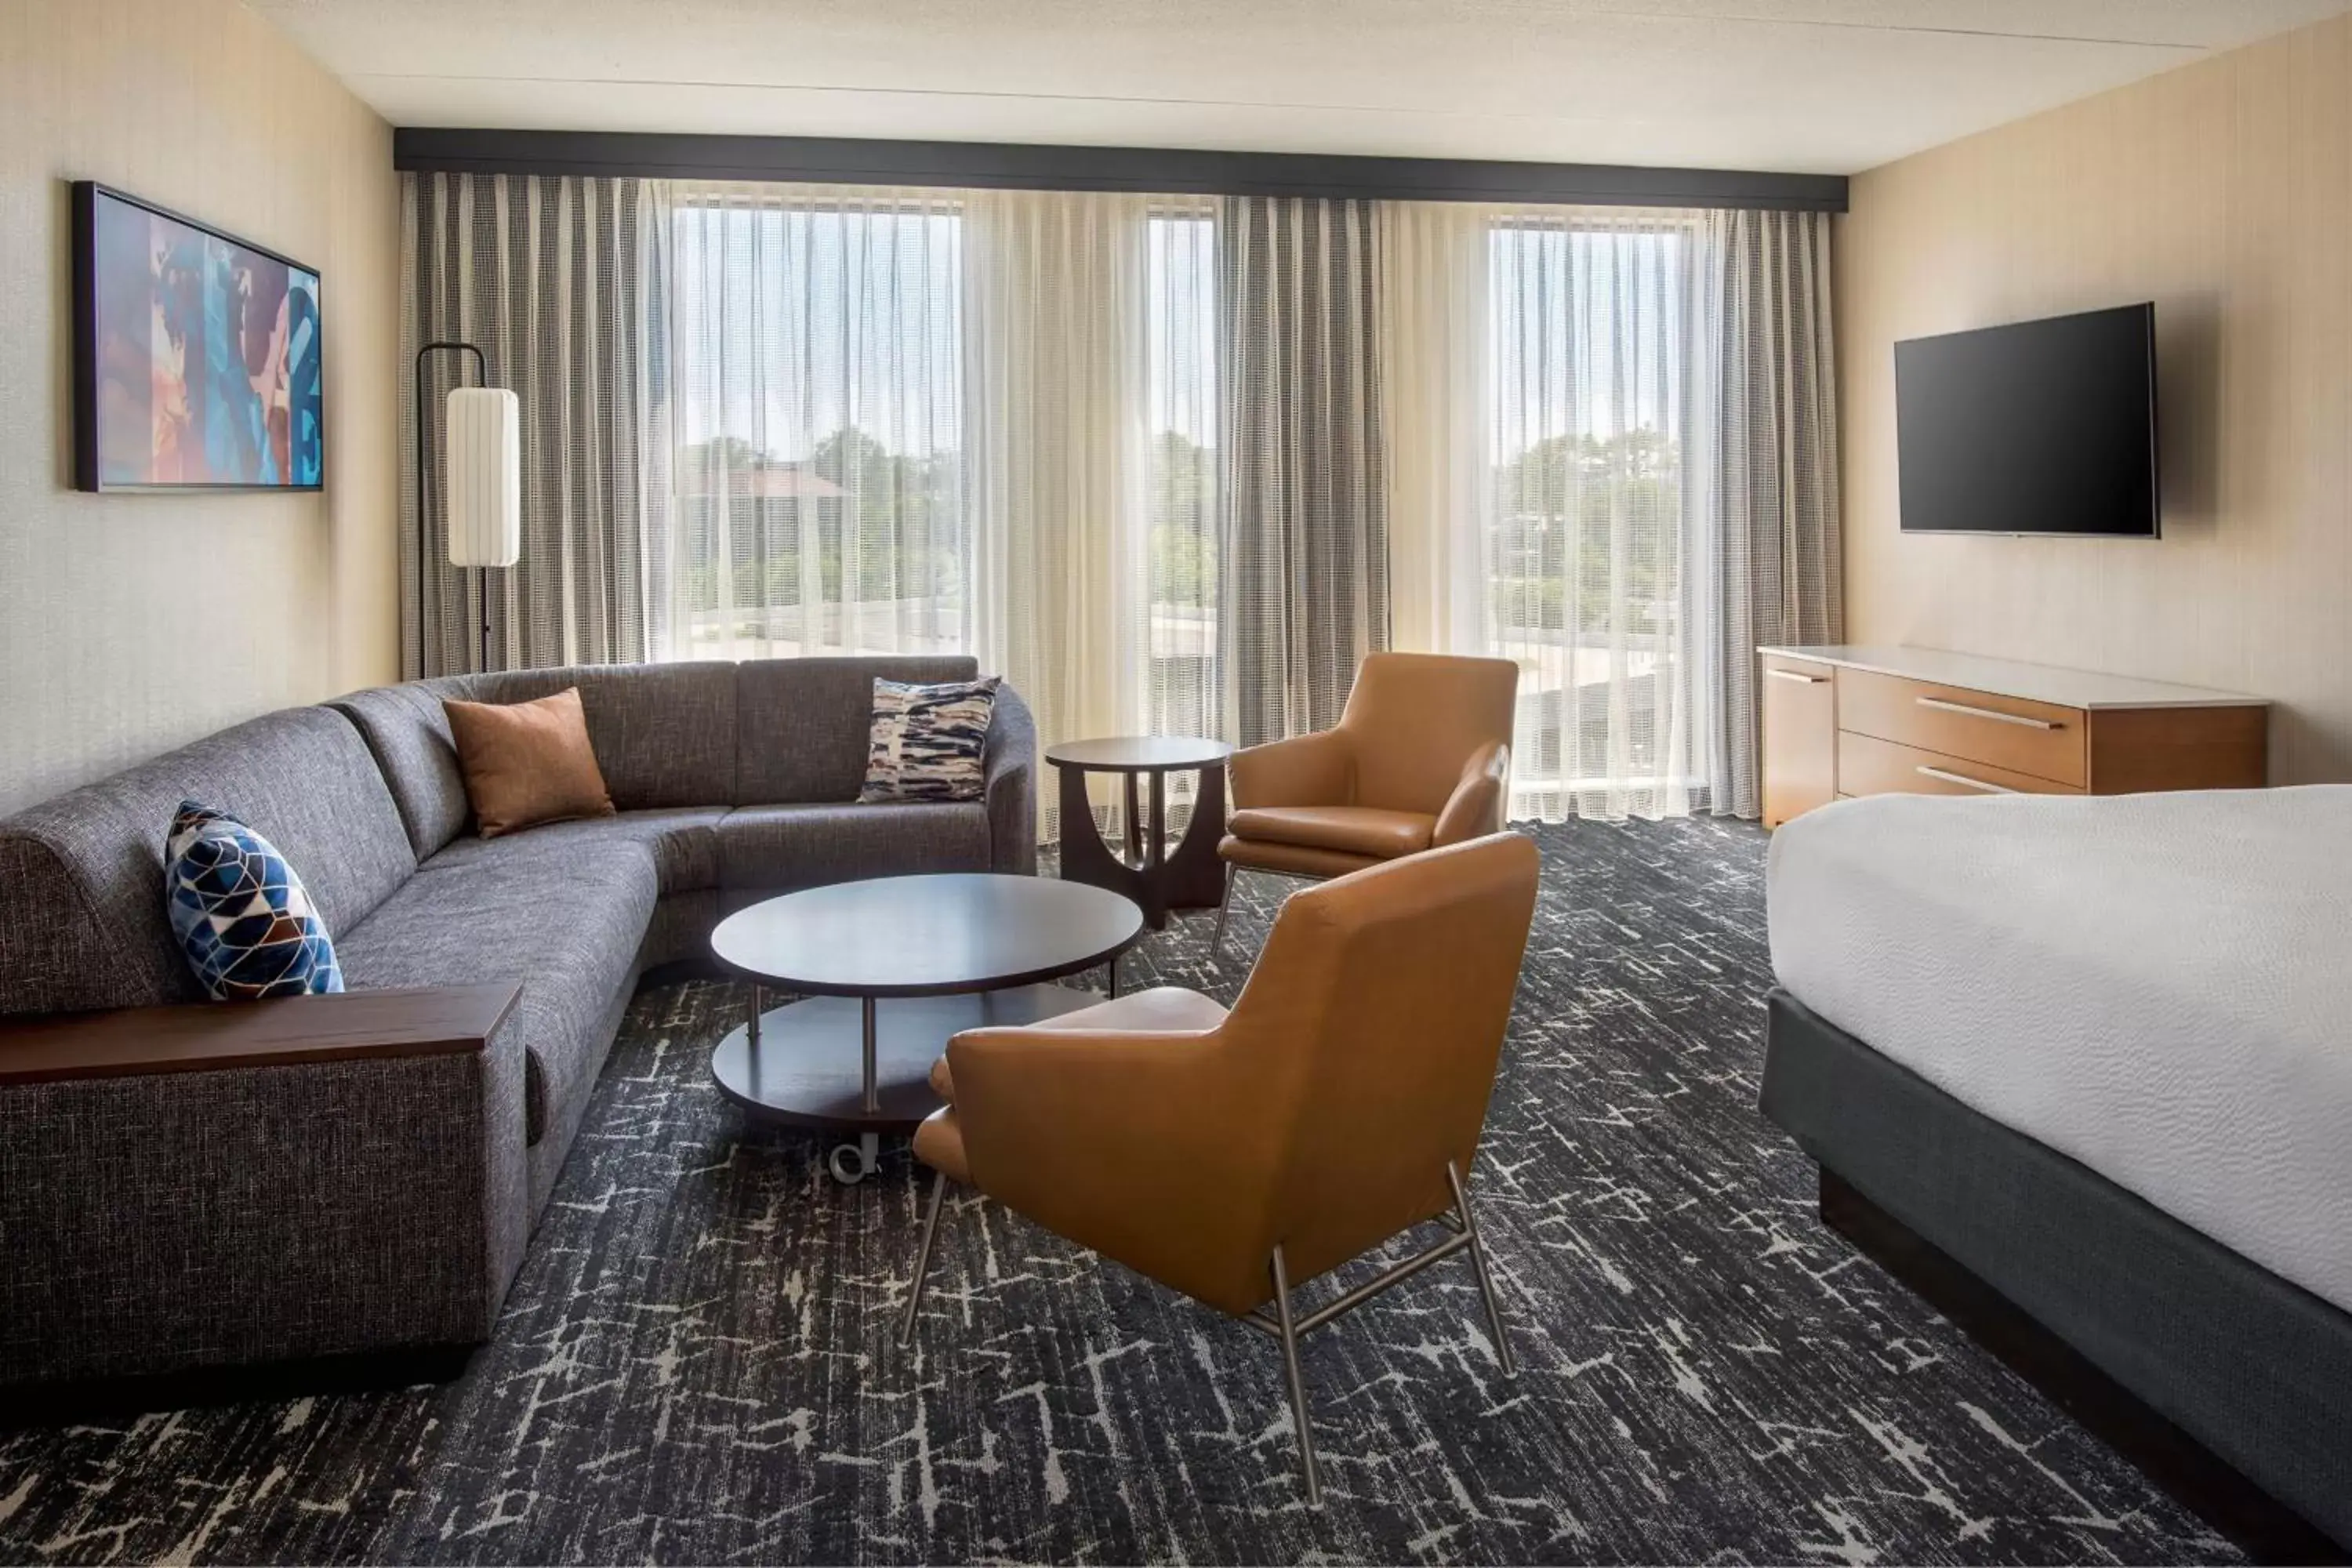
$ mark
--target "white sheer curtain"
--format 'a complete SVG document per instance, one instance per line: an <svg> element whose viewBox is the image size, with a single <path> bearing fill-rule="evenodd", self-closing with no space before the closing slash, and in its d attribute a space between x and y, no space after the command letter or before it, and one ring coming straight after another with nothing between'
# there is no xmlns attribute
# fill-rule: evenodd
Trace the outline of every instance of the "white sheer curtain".
<svg viewBox="0 0 2352 1568"><path fill-rule="evenodd" d="M827 652L969 651L1022 691L1045 742L1133 733L1222 734L1217 616L1220 501L1217 204L1202 198L1078 193L878 190L762 184L675 185L668 342L675 506L654 544L657 656L740 658ZM1189 775L1172 798L1180 824L1190 805ZM1045 837L1057 827L1047 789ZM1097 808L1117 832L1115 804Z"/></svg>
<svg viewBox="0 0 2352 1568"><path fill-rule="evenodd" d="M1512 784L1513 816L1663 816L1688 814L1699 779L1692 750L1709 674L1693 669L1690 611L1706 601L1687 593L1683 463L1692 391L1689 330L1696 279L1694 226L1688 214L1553 208L1496 214L1490 224L1490 361L1489 648L1524 669Z"/></svg>
<svg viewBox="0 0 2352 1568"><path fill-rule="evenodd" d="M966 502L973 541L974 647L985 668L1003 673L1030 701L1044 742L1134 733L1217 734L1216 648L1215 255L1213 207L1183 198L1068 193L973 192L965 197ZM1107 831L1119 832L1118 802L1102 780L1095 808ZM1193 782L1177 778L1172 815L1182 819ZM1058 836L1057 805L1042 800L1046 837Z"/></svg>
<svg viewBox="0 0 2352 1568"><path fill-rule="evenodd" d="M1517 818L1663 816L1698 811L1755 815L1755 643L1833 639L1838 628L1838 509L1827 218L1819 214L1397 204L1390 209L1385 321L1398 647L1510 657L1522 667L1510 811Z"/></svg>
<svg viewBox="0 0 2352 1568"><path fill-rule="evenodd" d="M966 492L974 529L974 647L986 669L1003 675L1030 703L1043 742L1138 732L1145 721L1145 562L1137 521L1144 505L1146 205L1139 197L1027 192L973 192L965 198L968 458ZM1045 837L1058 837L1058 813L1049 776L1039 795Z"/></svg>
<svg viewBox="0 0 2352 1568"><path fill-rule="evenodd" d="M1107 733L1236 734L1339 702L1360 645L1501 655L1522 668L1510 815L1549 819L1754 811L1753 641L1835 634L1838 533L1826 221L1817 215L1423 204L1275 203L1161 195L685 184L669 187L667 311L650 403L668 412L669 506L649 509L644 579L655 658L970 650L1028 697L1046 742Z"/></svg>
<svg viewBox="0 0 2352 1568"><path fill-rule="evenodd" d="M972 643L971 535L962 482L965 430L961 202L948 193L829 186L679 184L673 187L668 348L673 501L664 528L648 540L656 653L667 658L745 658L803 654L960 651Z"/></svg>
<svg viewBox="0 0 2352 1568"><path fill-rule="evenodd" d="M1132 733L1145 721L1144 558L1136 522L1144 506L1146 211L1140 198L1024 192L975 192L966 199L968 505L974 527L976 651L1024 693L1046 737Z"/></svg>
<svg viewBox="0 0 2352 1568"><path fill-rule="evenodd" d="M1465 203L1391 203L1381 210L1388 262L1381 331L1385 370L1384 436L1389 454L1392 646L1402 651L1486 655L1490 641L1489 551L1493 468L1488 454L1492 406L1489 293L1491 209Z"/></svg>
<svg viewBox="0 0 2352 1568"><path fill-rule="evenodd" d="M1522 668L1509 806L1513 819L1676 816L1692 810L1712 668L1692 659L1693 615L1711 611L1713 598L1685 593L1696 566L1680 472L1693 388L1694 236L1700 214L1399 203L1389 209L1389 274L1382 351L1388 357L1399 647L1511 658Z"/></svg>

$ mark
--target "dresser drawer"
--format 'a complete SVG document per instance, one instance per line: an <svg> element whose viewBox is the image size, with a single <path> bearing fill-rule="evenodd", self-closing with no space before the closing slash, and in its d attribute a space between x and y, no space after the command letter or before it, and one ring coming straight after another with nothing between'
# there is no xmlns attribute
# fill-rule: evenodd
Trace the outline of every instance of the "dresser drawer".
<svg viewBox="0 0 2352 1568"><path fill-rule="evenodd" d="M1836 737L1833 671L1828 665L1765 654L1760 659L1761 758L1761 816L1766 827L1775 826L1833 799Z"/></svg>
<svg viewBox="0 0 2352 1568"><path fill-rule="evenodd" d="M2084 714L2082 710L1842 667L1836 676L1838 723L1842 731L2081 789L2087 782Z"/></svg>
<svg viewBox="0 0 2352 1568"><path fill-rule="evenodd" d="M1840 795L1856 796L1897 793L1964 795L2014 793L2063 795L2083 795L2079 787L1953 755L1846 731L1839 735L1837 787Z"/></svg>

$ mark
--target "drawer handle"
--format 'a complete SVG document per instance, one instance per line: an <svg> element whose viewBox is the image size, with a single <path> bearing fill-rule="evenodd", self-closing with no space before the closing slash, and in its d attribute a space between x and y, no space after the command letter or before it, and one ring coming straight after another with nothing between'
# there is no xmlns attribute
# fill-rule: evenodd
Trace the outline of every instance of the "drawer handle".
<svg viewBox="0 0 2352 1568"><path fill-rule="evenodd" d="M2055 731L2064 727L2060 722L1924 696L1915 697L1915 702L1921 707L2043 731Z"/></svg>
<svg viewBox="0 0 2352 1568"><path fill-rule="evenodd" d="M1809 685L1822 683L1828 678L1776 668L1769 668L1764 671L1769 677Z"/></svg>
<svg viewBox="0 0 2352 1568"><path fill-rule="evenodd" d="M1996 794L2021 794L2015 789L1926 764L1918 764L1915 770L1918 774L1986 793Z"/></svg>

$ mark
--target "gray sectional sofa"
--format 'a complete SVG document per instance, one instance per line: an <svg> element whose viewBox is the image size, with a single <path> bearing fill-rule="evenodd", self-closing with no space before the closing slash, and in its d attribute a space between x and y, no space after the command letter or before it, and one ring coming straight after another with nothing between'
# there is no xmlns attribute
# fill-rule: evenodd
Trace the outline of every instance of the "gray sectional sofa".
<svg viewBox="0 0 2352 1568"><path fill-rule="evenodd" d="M860 805L872 679L970 679L969 658L887 658L604 667L458 677L386 688L260 718L0 822L0 1389L254 1363L473 1344L487 1339L639 976L655 964L698 958L721 914L774 892L856 878L930 870L1034 871L1034 728L1017 695L1002 689L986 748L987 797L976 803ZM163 829L184 795L233 812L273 841L302 877L327 921L352 992L416 987L408 1023L387 1029L384 996L204 1005L166 921L161 877ZM574 685L618 815L484 840L473 834L441 700L524 700ZM471 1049L415 1018L467 1015L483 1019ZM224 1050L254 1019L270 1045Z"/></svg>

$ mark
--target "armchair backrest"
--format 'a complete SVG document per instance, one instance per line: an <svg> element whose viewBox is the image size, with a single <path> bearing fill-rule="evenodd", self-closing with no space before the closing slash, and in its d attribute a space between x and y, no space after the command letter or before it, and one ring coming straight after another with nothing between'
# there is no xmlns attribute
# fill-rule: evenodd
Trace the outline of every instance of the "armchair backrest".
<svg viewBox="0 0 2352 1568"><path fill-rule="evenodd" d="M1516 662L1496 658L1402 653L1372 653L1360 664L1339 727L1349 736L1355 777L1355 805L1434 815L1443 809L1470 758L1489 743L1507 746L1512 737L1519 672Z"/></svg>
<svg viewBox="0 0 2352 1568"><path fill-rule="evenodd" d="M1499 834L1369 868L1294 894L1285 905L1245 989L1219 1032L1223 1047L1259 1066L1271 1104L1260 1108L1272 1151L1266 1241L1283 1243L1294 1280L1309 1279L1450 1206L1446 1163L1468 1178L1496 1073L1531 921L1539 858L1533 842L1517 835ZM1236 1256L1231 1262L1244 1282L1265 1259Z"/></svg>

